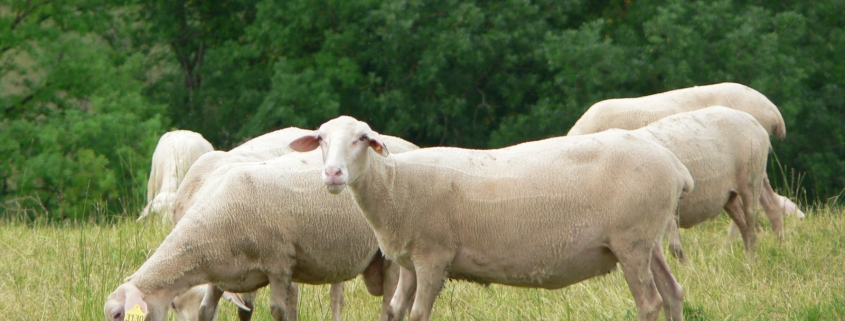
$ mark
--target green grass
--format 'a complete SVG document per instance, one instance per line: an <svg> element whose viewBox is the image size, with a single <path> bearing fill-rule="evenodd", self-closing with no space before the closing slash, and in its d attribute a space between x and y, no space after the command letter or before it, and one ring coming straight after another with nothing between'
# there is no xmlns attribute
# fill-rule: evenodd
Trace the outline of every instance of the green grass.
<svg viewBox="0 0 845 321"><path fill-rule="evenodd" d="M781 243L767 230L760 235L757 260L749 261L739 241L726 243L726 216L681 233L690 263L684 266L671 257L669 262L675 275L686 290L685 313L687 320L845 320L845 211L821 209L809 212L806 220L786 217L786 238ZM98 225L91 223L69 226L7 222L0 229L0 320L100 320L105 298L122 280L140 266L170 230L151 219L137 224L128 218L113 225ZM636 320L636 309L621 272L616 272L559 290L522 289L498 285L487 287L460 281L449 281L435 304L432 320ZM380 299L368 295L359 278L346 286L345 320L372 320L378 317ZM328 286L301 286L300 320L330 320ZM254 320L270 320L267 291L261 289ZM222 304L220 320L237 320L235 306L226 302Z"/></svg>

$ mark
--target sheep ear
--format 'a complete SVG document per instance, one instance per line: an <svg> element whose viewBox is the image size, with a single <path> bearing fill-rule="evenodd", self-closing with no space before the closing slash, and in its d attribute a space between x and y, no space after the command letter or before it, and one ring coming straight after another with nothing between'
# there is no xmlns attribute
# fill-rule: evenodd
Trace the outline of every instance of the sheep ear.
<svg viewBox="0 0 845 321"><path fill-rule="evenodd" d="M299 138L293 141L289 145L289 147L296 151L301 152L306 152L311 151L319 147L319 141L317 137L316 133L308 135Z"/></svg>
<svg viewBox="0 0 845 321"><path fill-rule="evenodd" d="M252 311L251 310L239 295L226 291L225 291L222 296L224 298L235 304L237 306L242 310L248 311Z"/></svg>
<svg viewBox="0 0 845 321"><path fill-rule="evenodd" d="M387 147L384 143L382 139L379 134L373 131L367 132L367 137L369 141L369 145L374 151L383 156L388 156L389 154Z"/></svg>
<svg viewBox="0 0 845 321"><path fill-rule="evenodd" d="M124 306L124 310L126 314L137 305L142 310L144 314L148 314L149 310L147 304L143 299L143 294L138 288L131 284L126 290L126 296Z"/></svg>

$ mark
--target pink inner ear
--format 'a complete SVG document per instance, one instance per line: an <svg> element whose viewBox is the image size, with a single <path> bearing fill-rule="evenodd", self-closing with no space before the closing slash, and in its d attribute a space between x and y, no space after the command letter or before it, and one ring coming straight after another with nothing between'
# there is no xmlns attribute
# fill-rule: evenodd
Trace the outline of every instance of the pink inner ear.
<svg viewBox="0 0 845 321"><path fill-rule="evenodd" d="M372 132L368 134L369 140L369 144L371 148L378 153L383 156L387 156L388 152L386 147L382 141L380 135L374 132Z"/></svg>
<svg viewBox="0 0 845 321"><path fill-rule="evenodd" d="M300 152L304 152L311 151L319 147L319 142L314 135L307 135L292 141L289 145L289 147L296 151Z"/></svg>

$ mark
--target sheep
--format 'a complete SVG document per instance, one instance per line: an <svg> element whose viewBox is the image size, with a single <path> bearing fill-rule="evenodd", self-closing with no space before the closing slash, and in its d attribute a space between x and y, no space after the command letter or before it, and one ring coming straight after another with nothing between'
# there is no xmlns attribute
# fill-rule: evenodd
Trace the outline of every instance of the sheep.
<svg viewBox="0 0 845 321"><path fill-rule="evenodd" d="M474 150L444 147L428 148L397 154L389 153L382 137L365 123L348 116L341 116L325 123L312 133L291 142L291 149L306 152L321 147L325 168L320 174L329 193L338 194L348 189L376 236L380 248L387 258L400 265L400 281L388 310L389 320L401 319L407 306L405 299L413 287L417 288L409 320L428 320L436 297L446 277L487 284L496 283L515 286L557 289L613 271L619 261L636 303L639 320L655 320L662 306L668 319L682 320L683 290L669 270L661 251L659 241L670 221L681 193L692 189L693 181L688 171L671 152L655 143L619 132L609 132L580 137L561 137L525 143L498 150Z"/></svg>
<svg viewBox="0 0 845 321"><path fill-rule="evenodd" d="M748 253L753 256L756 239L756 216L753 206L760 197L770 145L768 134L755 118L748 113L722 106L715 106L698 110L671 115L631 132L633 135L656 142L673 152L687 168L695 181L696 187L694 191L684 195L678 205L677 223L671 222L667 229L667 235L670 240L670 251L683 261L685 260L677 227L690 228L720 214L720 210L724 209L738 226ZM765 211L776 211L770 207Z"/></svg>
<svg viewBox="0 0 845 321"><path fill-rule="evenodd" d="M761 93L749 87L735 83L721 83L712 85L687 88L636 98L610 99L598 102L589 108L568 132L568 136L594 133L613 128L633 130L640 128L669 115L719 105L747 112L756 118L769 134L781 139L785 139L786 131L784 120L777 107ZM775 193L767 177L763 181L760 203L765 211L773 229L778 238L783 238L783 216L794 214L801 218L805 216L793 202ZM678 240L670 244L672 255L684 261L682 248ZM730 229L732 235L738 229L732 221Z"/></svg>
<svg viewBox="0 0 845 321"><path fill-rule="evenodd" d="M195 198L199 196L198 192L208 177L219 177L210 174L222 165L226 164L250 162L267 160L291 153L293 151L283 143L291 141L310 131L294 127L288 127L256 137L229 151L216 151L202 155L187 172L182 183L176 193L172 214L172 220L175 224L194 202Z"/></svg>
<svg viewBox="0 0 845 321"><path fill-rule="evenodd" d="M271 311L275 320L296 320L296 299L293 282L314 284L339 283L363 273L368 292L375 295L386 293L383 305L388 304L398 277L398 267L383 258L373 234L350 198L325 197L318 182L308 179L321 171L319 152L309 154L291 154L263 162L244 163L228 170L216 188L201 196L189 209L151 257L108 297L103 309L107 320L123 320L127 311L137 304L150 320L163 320L175 296L198 284L215 283L210 289L216 297L206 298L199 314L210 320L222 291L249 292L269 284L271 289ZM333 318L339 318L339 308L334 306L338 300L333 299Z"/></svg>
<svg viewBox="0 0 845 321"><path fill-rule="evenodd" d="M774 135L781 140L785 138L786 130L783 118L777 107L766 96L751 88L741 84L727 82L717 84L679 89L647 96L633 98L611 99L600 101L591 106L572 127L566 135L570 136L594 133L613 128L632 130L640 128L669 115L705 108L716 105L724 106L747 112L756 118L769 134Z"/></svg>
<svg viewBox="0 0 845 321"><path fill-rule="evenodd" d="M162 214L162 221L167 221L171 216L170 214L177 190L185 174L194 162L202 155L213 150L213 146L198 133L186 130L176 130L164 134L159 140L153 154L150 175L147 186L147 196L148 202L138 219L138 221L148 216L151 212Z"/></svg>
<svg viewBox="0 0 845 321"><path fill-rule="evenodd" d="M287 146L290 141L310 131L294 127L289 127L259 136L227 152L217 151L203 155L191 168L186 175L183 183L178 191L173 213L173 220L174 224L178 223L185 211L198 199L203 195L216 188L229 170L252 162L267 160L290 153L292 150ZM343 287L342 283L331 285L330 294L332 301L333 320L339 320L343 302ZM240 307L239 313L241 320L251 320L251 310L254 305L253 299L256 293L248 293L243 298L244 303ZM396 137L386 136L389 145L398 152L417 149L416 145ZM186 316L199 313L193 310L199 306L199 301L195 296L194 301L180 300L185 307L177 306L178 310L185 311ZM201 285L196 291L202 291L206 289L206 285ZM209 308L216 308L216 302Z"/></svg>

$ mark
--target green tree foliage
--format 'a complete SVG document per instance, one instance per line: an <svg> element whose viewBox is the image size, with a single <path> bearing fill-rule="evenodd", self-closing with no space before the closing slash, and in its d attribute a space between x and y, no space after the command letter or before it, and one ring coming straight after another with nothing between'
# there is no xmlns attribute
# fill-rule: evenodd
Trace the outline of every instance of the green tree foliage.
<svg viewBox="0 0 845 321"><path fill-rule="evenodd" d="M28 217L45 216L50 219L85 219L100 206L112 213L118 213L139 187L137 177L146 177L152 147L161 131L163 106L150 104L142 93L143 85L136 77L141 71L143 55L118 53L113 44L122 41L121 30L115 30L101 19L120 19L113 15L102 13L111 9L84 2L40 2L20 1L3 8L0 34L5 35L0 78L4 85L0 100L3 112L0 124L0 180L0 200L4 209L3 215Z"/></svg>
<svg viewBox="0 0 845 321"><path fill-rule="evenodd" d="M685 87L729 81L747 84L768 96L780 108L788 127L787 139L773 142L779 164L804 175L801 182L811 200L834 196L845 188L845 34L841 12L845 12L845 3L836 0L802 1L719 0L713 1L651 0L556 1L408 0L259 0L196 1L127 0L110 3L91 1L14 0L0 7L3 117L0 150L11 160L0 164L4 200L38 199L55 216L85 217L75 212L103 201L110 205L121 195L142 193L153 143L167 126L199 131L219 149L227 149L257 135L286 126L312 128L341 113L369 121L378 131L403 137L423 146L497 147L562 134L595 102L611 98L642 96ZM784 173L772 166L771 180L785 188Z"/></svg>

